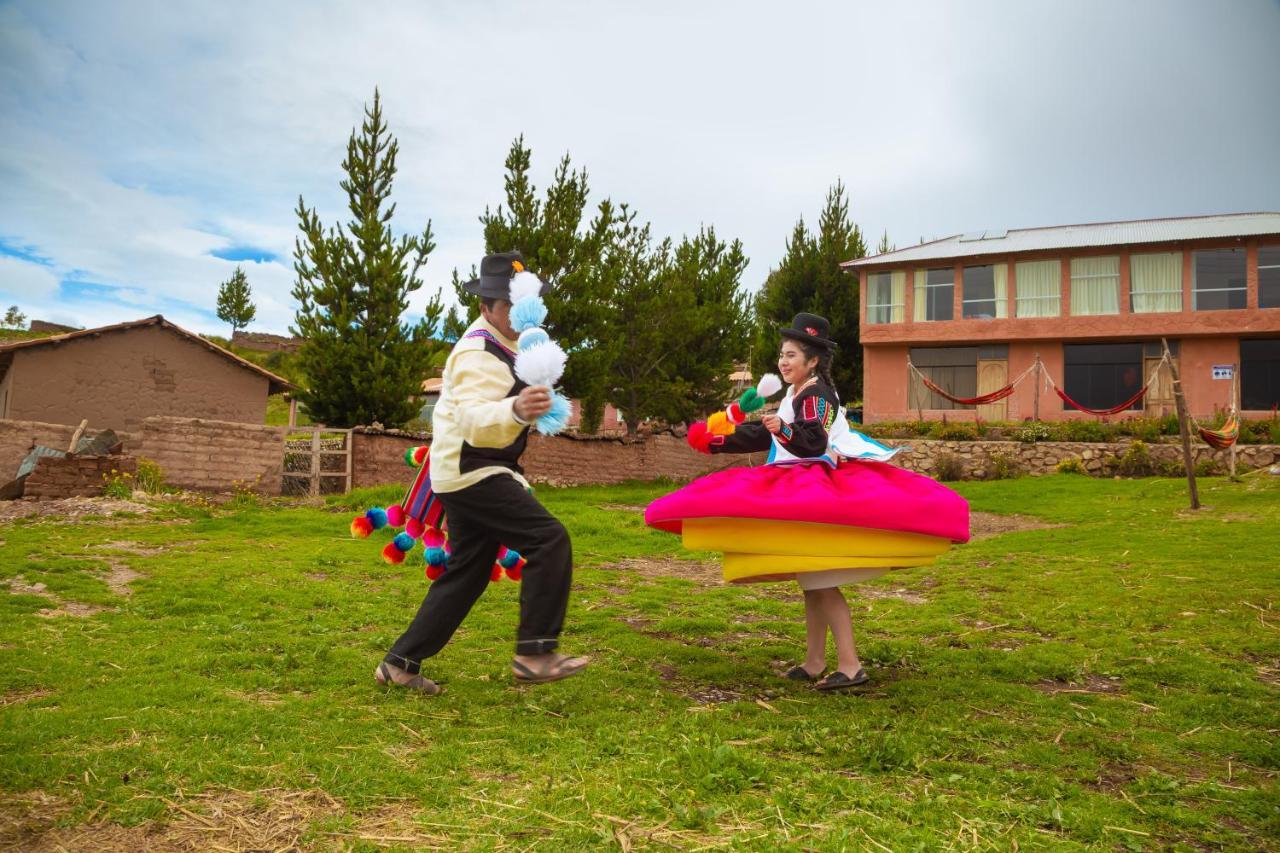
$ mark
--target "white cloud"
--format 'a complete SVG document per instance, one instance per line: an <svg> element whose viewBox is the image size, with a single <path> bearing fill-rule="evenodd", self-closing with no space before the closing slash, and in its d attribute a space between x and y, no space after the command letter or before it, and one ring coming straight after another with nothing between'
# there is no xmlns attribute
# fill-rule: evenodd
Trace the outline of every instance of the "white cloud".
<svg viewBox="0 0 1280 853"><path fill-rule="evenodd" d="M88 4L28 0L0 6L0 241L50 259L52 275L139 292L155 306L208 328L217 286L237 265L210 253L246 246L276 255L270 263L243 262L258 301L260 328L283 332L292 318L293 209L300 193L328 224L349 217L338 184L346 139L376 85L400 145L396 227L414 234L431 218L438 240L415 309L483 252L478 214L501 201L503 156L520 132L534 150L536 180L544 186L563 151L589 170L596 195L628 201L663 235L694 232L704 222L745 242L753 287L777 261L796 217L813 222L828 186L839 176L849 188L852 215L873 237L886 228L897 244L973 229L1273 207L1280 194L1280 167L1273 153L1280 115L1266 108L1280 62L1268 36L1280 26L1280 7L1259 2L1235 4L1231 15L1195 2L1076 3L1066 7L1014 2L782 5L768 2L479 4L351 3ZM81 323L97 322L92 305L66 305Z"/></svg>
<svg viewBox="0 0 1280 853"><path fill-rule="evenodd" d="M0 255L0 290L1 298L16 300L43 299L56 292L58 287L58 278L47 266L11 256Z"/></svg>

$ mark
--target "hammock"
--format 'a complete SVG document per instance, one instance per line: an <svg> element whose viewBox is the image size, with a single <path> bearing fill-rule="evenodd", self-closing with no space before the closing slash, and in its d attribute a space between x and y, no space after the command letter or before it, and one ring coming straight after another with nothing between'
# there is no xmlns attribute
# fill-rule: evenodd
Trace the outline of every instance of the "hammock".
<svg viewBox="0 0 1280 853"><path fill-rule="evenodd" d="M1205 443L1217 449L1227 449L1236 443L1239 436L1239 423L1236 413L1233 411L1222 428L1215 430L1197 426L1198 434Z"/></svg>
<svg viewBox="0 0 1280 853"><path fill-rule="evenodd" d="M1034 364L1011 382L999 389L980 396L969 398L958 397L948 392L933 382L918 369L912 362L908 361L909 368L922 382L929 390L950 401L962 405L984 405L1005 399L1011 395L1022 380L1036 368Z"/></svg>
<svg viewBox="0 0 1280 853"><path fill-rule="evenodd" d="M1086 407L1071 398L1060 388L1054 383L1053 389L1059 398L1072 407L1086 413L1101 416L1117 414L1130 408L1144 397L1149 389L1149 385L1143 387L1129 399L1109 409L1094 409Z"/></svg>

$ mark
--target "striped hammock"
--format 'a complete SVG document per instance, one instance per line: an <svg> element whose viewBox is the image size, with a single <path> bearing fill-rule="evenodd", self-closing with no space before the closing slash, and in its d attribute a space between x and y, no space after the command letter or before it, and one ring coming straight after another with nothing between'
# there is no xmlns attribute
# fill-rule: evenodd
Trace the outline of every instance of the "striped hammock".
<svg viewBox="0 0 1280 853"><path fill-rule="evenodd" d="M1234 410L1221 428L1216 430L1198 427L1198 434L1205 443L1217 449L1226 449L1235 444L1239 436L1239 420Z"/></svg>

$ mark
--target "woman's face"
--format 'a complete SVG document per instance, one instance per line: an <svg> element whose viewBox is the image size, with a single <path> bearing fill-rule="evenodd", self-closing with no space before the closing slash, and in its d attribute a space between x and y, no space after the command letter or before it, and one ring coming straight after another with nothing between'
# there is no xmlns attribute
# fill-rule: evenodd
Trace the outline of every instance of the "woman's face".
<svg viewBox="0 0 1280 853"><path fill-rule="evenodd" d="M806 358L804 352L797 343L789 339L784 339L780 349L778 364L778 368L782 378L788 384L797 384L806 380L812 375L818 363L818 357Z"/></svg>

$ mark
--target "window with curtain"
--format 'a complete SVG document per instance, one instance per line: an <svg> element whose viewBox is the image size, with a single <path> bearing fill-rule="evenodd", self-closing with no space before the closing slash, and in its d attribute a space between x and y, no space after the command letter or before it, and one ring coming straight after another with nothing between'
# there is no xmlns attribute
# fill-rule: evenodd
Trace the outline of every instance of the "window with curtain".
<svg viewBox="0 0 1280 853"><path fill-rule="evenodd" d="M1280 404L1280 338L1270 339L1244 339L1240 341L1241 375L1241 408L1247 410L1270 410Z"/></svg>
<svg viewBox="0 0 1280 853"><path fill-rule="evenodd" d="M1280 246L1263 246L1258 249L1258 268L1259 308L1280 308Z"/></svg>
<svg viewBox="0 0 1280 853"><path fill-rule="evenodd" d="M913 320L920 321L952 320L954 316L953 306L954 286L954 271L951 267L926 270L917 270L915 274Z"/></svg>
<svg viewBox="0 0 1280 853"><path fill-rule="evenodd" d="M1077 258L1071 259L1071 311L1073 315L1103 315L1119 313L1119 256L1100 257Z"/></svg>
<svg viewBox="0 0 1280 853"><path fill-rule="evenodd" d="M969 398L977 396L977 363L979 356L979 348L975 346L958 347L910 348L911 363L931 381L955 396ZM910 391L910 408L935 410L970 409L975 407L957 404L935 393L929 389L908 371L908 387Z"/></svg>
<svg viewBox="0 0 1280 853"><path fill-rule="evenodd" d="M1193 251L1192 291L1193 295L1193 309L1198 311L1240 309L1246 308L1246 254L1243 248Z"/></svg>
<svg viewBox="0 0 1280 853"><path fill-rule="evenodd" d="M1136 313L1177 312L1182 311L1182 252L1136 254L1130 256L1131 310Z"/></svg>
<svg viewBox="0 0 1280 853"><path fill-rule="evenodd" d="M990 319L1007 317L1007 264L971 266L964 267L962 282L962 306L964 318Z"/></svg>
<svg viewBox="0 0 1280 853"><path fill-rule="evenodd" d="M903 322L904 317L905 291L905 272L883 272L868 274L867 319L868 324L895 323Z"/></svg>
<svg viewBox="0 0 1280 853"><path fill-rule="evenodd" d="M1041 261L1020 262L1016 264L1016 283L1015 316L1020 318L1025 317L1055 317L1060 315L1061 273L1060 261L1054 259Z"/></svg>
<svg viewBox="0 0 1280 853"><path fill-rule="evenodd" d="M1064 345L1064 389L1068 396L1086 407L1097 409L1111 408L1130 398L1141 388L1144 381L1143 368L1143 343L1126 344L1102 344ZM1130 408L1141 408L1142 400ZM1070 410L1070 406L1064 402L1063 409Z"/></svg>

